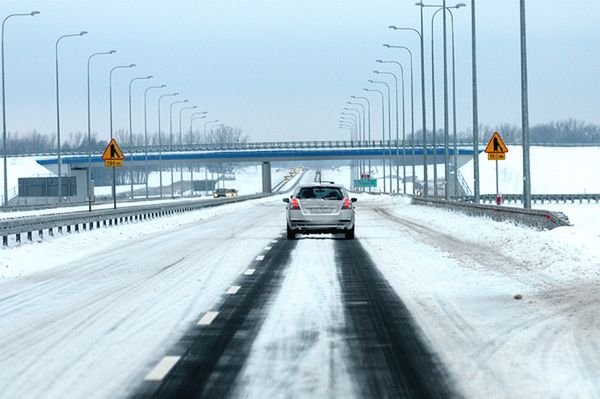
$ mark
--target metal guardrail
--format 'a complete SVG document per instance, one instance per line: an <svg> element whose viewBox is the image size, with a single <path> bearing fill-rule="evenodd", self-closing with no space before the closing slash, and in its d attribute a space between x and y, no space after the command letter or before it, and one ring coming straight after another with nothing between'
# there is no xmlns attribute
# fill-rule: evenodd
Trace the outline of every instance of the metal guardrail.
<svg viewBox="0 0 600 399"><path fill-rule="evenodd" d="M209 199L194 201L137 206L133 206L119 209L110 209L96 210L91 212L85 211L36 216L30 216L11 218L0 220L0 233L4 246L8 246L8 236L15 235L17 243L21 243L21 235L26 233L29 241L33 241L33 233L37 232L41 238L46 230L50 236L54 235L54 229L61 233L65 227L67 232L77 232L81 229L85 230L144 220L196 210L204 208L268 197L270 194L255 194L223 199Z"/></svg>
<svg viewBox="0 0 600 399"><path fill-rule="evenodd" d="M525 209L519 208L501 206L476 204L464 202L450 201L439 199L428 199L417 197L412 197L412 203L416 205L424 205L448 209L457 211L474 216L485 216L497 221L509 221L517 224L524 225L544 230L545 229L549 230L558 227L571 225L566 215L560 212L556 212L544 210Z"/></svg>
<svg viewBox="0 0 600 399"><path fill-rule="evenodd" d="M126 156L130 154L170 152L211 151L256 150L283 149L308 149L331 148L373 148L390 147L403 146L402 141L390 140L353 141L341 140L332 140L328 141L303 141L269 142L226 143L210 144L199 144L164 146L160 147L155 145L151 145L147 147L141 146L128 147L125 143L122 146ZM556 147L579 147L583 146L598 147L600 143L531 143L530 146ZM9 152L9 156L14 157L37 156L57 156L57 149L36 153L18 154ZM77 150L62 150L61 155L88 155L87 150L75 149ZM473 144L472 141L464 140L460 140L457 145L463 147L467 147L472 148ZM104 150L104 146L91 149L93 155L101 154ZM409 152L413 143L405 142L405 146ZM422 149L422 143L415 142L415 149ZM481 152L487 143L479 143ZM521 145L519 144L512 143L512 145ZM432 148L429 144L428 148Z"/></svg>
<svg viewBox="0 0 600 399"><path fill-rule="evenodd" d="M585 202L589 203L593 201L597 203L600 202L600 194L532 194L531 198L533 203L541 203L562 202L566 203L569 202L573 203L577 202L581 203ZM502 194L502 203L522 203L522 194ZM496 203L496 194L486 194L484 195L480 195L480 200L484 203ZM472 196L467 199L471 200Z"/></svg>

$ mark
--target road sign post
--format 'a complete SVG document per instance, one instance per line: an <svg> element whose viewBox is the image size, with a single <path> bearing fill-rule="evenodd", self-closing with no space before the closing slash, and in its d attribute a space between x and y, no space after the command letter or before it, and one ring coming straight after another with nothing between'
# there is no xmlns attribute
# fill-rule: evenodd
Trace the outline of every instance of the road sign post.
<svg viewBox="0 0 600 399"><path fill-rule="evenodd" d="M120 148L114 138L112 138L105 150L101 158L105 161L105 167L109 167L113 168L112 190L113 202L113 206L116 210L116 174L114 168L123 166L123 162L125 159L124 153Z"/></svg>
<svg viewBox="0 0 600 399"><path fill-rule="evenodd" d="M499 183L498 160L505 160L508 149L501 138L498 132L495 131L485 149L485 151L488 155L488 160L494 160L496 169L495 171L496 179L496 194L497 204L501 206L501 199L499 191Z"/></svg>

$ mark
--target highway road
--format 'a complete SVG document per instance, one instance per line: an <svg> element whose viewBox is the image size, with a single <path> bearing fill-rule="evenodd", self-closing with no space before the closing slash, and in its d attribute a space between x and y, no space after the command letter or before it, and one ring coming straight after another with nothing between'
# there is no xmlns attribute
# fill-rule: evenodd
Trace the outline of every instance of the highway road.
<svg viewBox="0 0 600 399"><path fill-rule="evenodd" d="M238 397L282 396L288 391L303 396L398 397L402 394L445 398L450 391L443 367L420 338L420 333L406 308L379 272L358 239L350 242L333 236L317 236L289 242L284 236L284 205L278 201L264 201L247 207L141 238L124 241L107 251L31 276L0 283L0 313L3 335L0 389L5 397Z"/></svg>
<svg viewBox="0 0 600 399"><path fill-rule="evenodd" d="M432 222L419 221L412 208L399 215L387 199L362 196L357 204L357 240L347 240L334 236L305 236L293 242L285 239L284 204L277 198L232 205L209 217L196 219L193 213L179 216L181 221L143 236L127 235L126 225L112 230L123 238L108 250L103 248L40 273L0 281L0 318L2 325L0 388L2 398L137 398L394 397L512 397L511 378L515 389L530 393L544 392L544 378L566 363L571 368L561 370L567 388L552 392L592 393L599 389L594 377L599 354L593 332L598 302L596 285L578 285L578 291L562 293L560 308L544 290L555 283L541 273L515 274L521 265L516 259L432 227ZM520 307L511 296L517 289L537 297ZM160 220L130 225L141 229ZM584 303L579 295L587 289L590 293ZM570 331L574 319L582 329ZM563 308L572 313L573 318L564 318ZM569 351L570 344L587 350ZM542 370L531 375L529 367ZM35 245L58 245L51 241Z"/></svg>

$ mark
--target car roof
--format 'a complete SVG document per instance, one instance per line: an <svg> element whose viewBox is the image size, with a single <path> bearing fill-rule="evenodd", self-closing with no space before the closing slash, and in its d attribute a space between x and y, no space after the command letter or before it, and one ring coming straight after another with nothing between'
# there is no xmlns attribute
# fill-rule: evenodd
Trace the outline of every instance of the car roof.
<svg viewBox="0 0 600 399"><path fill-rule="evenodd" d="M304 188L321 187L328 187L344 189L344 186L340 184L337 184L326 182L319 183L315 182L316 183L306 184L302 184L298 186L298 189Z"/></svg>

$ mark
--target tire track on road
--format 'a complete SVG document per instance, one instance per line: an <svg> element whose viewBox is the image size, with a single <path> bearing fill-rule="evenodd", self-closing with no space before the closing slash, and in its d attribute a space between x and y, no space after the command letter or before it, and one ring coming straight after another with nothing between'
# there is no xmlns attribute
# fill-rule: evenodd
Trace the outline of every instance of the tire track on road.
<svg viewBox="0 0 600 399"><path fill-rule="evenodd" d="M144 381L132 398L205 398L226 397L232 392L237 375L245 363L253 342L261 327L266 315L268 301L276 294L283 280L285 271L296 243L295 241L279 240L271 246L264 259L260 255L247 269L255 271L251 274L246 273L235 283L237 289L234 295L227 295L222 303L212 308L218 314L210 313L209 318L205 315L198 324L191 328L168 353L181 358L164 379L157 381Z"/></svg>
<svg viewBox="0 0 600 399"><path fill-rule="evenodd" d="M347 326L346 337L351 354L351 370L360 383L362 397L391 398L446 398L458 395L449 386L446 370L436 357L427 347L423 340L421 333L409 311L379 271L370 257L358 241L335 241L335 248Z"/></svg>

